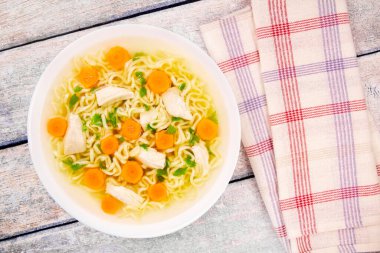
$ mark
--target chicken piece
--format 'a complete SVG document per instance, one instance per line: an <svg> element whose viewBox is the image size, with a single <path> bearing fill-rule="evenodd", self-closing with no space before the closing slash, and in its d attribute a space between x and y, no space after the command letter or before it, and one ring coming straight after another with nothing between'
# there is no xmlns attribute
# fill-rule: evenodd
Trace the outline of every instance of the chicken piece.
<svg viewBox="0 0 380 253"><path fill-rule="evenodd" d="M178 88L173 87L169 89L164 93L162 95L163 102L167 111L171 116L178 117L182 118L186 120L192 120L193 117L189 109L188 109L182 96L180 96L180 92Z"/></svg>
<svg viewBox="0 0 380 253"><path fill-rule="evenodd" d="M103 88L95 92L96 96L98 105L101 106L105 104L121 100L124 100L129 99L134 97L134 93L128 89L124 88L116 87L112 86L108 86Z"/></svg>
<svg viewBox="0 0 380 253"><path fill-rule="evenodd" d="M146 129L146 126L151 122L157 118L158 114L157 110L153 109L149 111L147 111L140 113L140 125L144 128L142 129Z"/></svg>
<svg viewBox="0 0 380 253"><path fill-rule="evenodd" d="M82 130L82 122L79 116L75 114L70 114L69 116L68 123L68 127L65 136L63 140L64 149L64 153L65 155L69 155L84 152L86 149L86 137Z"/></svg>
<svg viewBox="0 0 380 253"><path fill-rule="evenodd" d="M137 208L138 207L143 203L144 199L133 191L123 186L117 186L110 183L107 183L106 188L106 192L127 205L128 206Z"/></svg>
<svg viewBox="0 0 380 253"><path fill-rule="evenodd" d="M140 150L136 157L137 157L137 159L145 165L150 168L157 169L163 169L165 166L166 158L165 154L158 152L156 149L152 148L147 148L147 150L143 149L145 148L140 148Z"/></svg>
<svg viewBox="0 0 380 253"><path fill-rule="evenodd" d="M195 159L196 164L203 170L203 175L207 174L209 170L210 167L209 162L209 154L204 142L202 142L195 145L191 148L193 152Z"/></svg>

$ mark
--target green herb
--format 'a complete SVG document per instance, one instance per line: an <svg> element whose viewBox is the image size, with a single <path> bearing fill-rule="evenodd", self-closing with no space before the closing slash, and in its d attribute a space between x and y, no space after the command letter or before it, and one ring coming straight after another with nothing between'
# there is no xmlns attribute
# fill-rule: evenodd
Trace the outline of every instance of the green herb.
<svg viewBox="0 0 380 253"><path fill-rule="evenodd" d="M147 130L151 130L153 134L154 133L156 132L156 128L152 127L149 123L146 128Z"/></svg>
<svg viewBox="0 0 380 253"><path fill-rule="evenodd" d="M75 94L73 94L70 99L69 103L69 107L71 110L78 101L79 101L79 97Z"/></svg>
<svg viewBox="0 0 380 253"><path fill-rule="evenodd" d="M82 125L82 130L83 132L87 131L88 128L87 127L84 122Z"/></svg>
<svg viewBox="0 0 380 253"><path fill-rule="evenodd" d="M166 179L161 175L156 175L157 179L159 182L162 182Z"/></svg>
<svg viewBox="0 0 380 253"><path fill-rule="evenodd" d="M108 117L109 117L109 121L115 129L117 126L117 120L116 111L116 107L114 111L115 112L109 112Z"/></svg>
<svg viewBox="0 0 380 253"><path fill-rule="evenodd" d="M97 113L93 115L91 120L91 124L99 126L103 126L102 119L100 114Z"/></svg>
<svg viewBox="0 0 380 253"><path fill-rule="evenodd" d="M165 177L163 177L168 175L168 169L170 165L170 162L166 157L165 166L163 169L157 169L156 171L156 175L157 179L159 182L163 182L165 179Z"/></svg>
<svg viewBox="0 0 380 253"><path fill-rule="evenodd" d="M146 55L144 53L140 52L139 52L135 54L134 55L132 59L134 61L135 61L140 58L140 57Z"/></svg>
<svg viewBox="0 0 380 253"><path fill-rule="evenodd" d="M176 170L173 174L174 176L178 176L185 175L187 170L186 166L185 168L180 168Z"/></svg>
<svg viewBox="0 0 380 253"><path fill-rule="evenodd" d="M195 134L195 130L191 128L189 128L190 136L189 143L191 146L194 145L194 144L199 142L199 137Z"/></svg>
<svg viewBox="0 0 380 253"><path fill-rule="evenodd" d="M179 117L172 117L172 121L174 122L179 121L182 119Z"/></svg>
<svg viewBox="0 0 380 253"><path fill-rule="evenodd" d="M100 161L102 162L99 162L99 167L103 170L107 170L106 163L104 161Z"/></svg>
<svg viewBox="0 0 380 253"><path fill-rule="evenodd" d="M186 83L182 83L182 84L178 86L180 87L178 87L180 91L183 91L186 87Z"/></svg>
<svg viewBox="0 0 380 253"><path fill-rule="evenodd" d="M143 72L137 71L136 73L135 71L135 76L139 78L143 77Z"/></svg>
<svg viewBox="0 0 380 253"><path fill-rule="evenodd" d="M143 105L146 111L149 111L150 110L150 106L146 104Z"/></svg>
<svg viewBox="0 0 380 253"><path fill-rule="evenodd" d="M192 160L191 156L188 155L185 159L186 160L184 160L186 164L190 167L195 167L196 166L196 162Z"/></svg>
<svg viewBox="0 0 380 253"><path fill-rule="evenodd" d="M141 84L141 85L145 85L146 83L146 79L142 77L140 77L139 80Z"/></svg>
<svg viewBox="0 0 380 253"><path fill-rule="evenodd" d="M145 86L142 86L139 91L140 98L141 97L142 97L146 96L147 92L147 90Z"/></svg>
<svg viewBox="0 0 380 253"><path fill-rule="evenodd" d="M91 94L92 93L96 90L96 87L92 87L90 90Z"/></svg>
<svg viewBox="0 0 380 253"><path fill-rule="evenodd" d="M75 163L71 165L71 169L74 171L76 171L86 166L86 164L79 164Z"/></svg>
<svg viewBox="0 0 380 253"><path fill-rule="evenodd" d="M171 125L166 129L168 130L166 130L168 134L175 134L177 130L176 127L175 127Z"/></svg>
<svg viewBox="0 0 380 253"><path fill-rule="evenodd" d="M74 163L71 157L68 157L68 158L62 161L65 165L69 166L73 171L76 171L86 166L86 164L82 164Z"/></svg>
<svg viewBox="0 0 380 253"><path fill-rule="evenodd" d="M119 143L121 143L125 141L125 138L123 137L119 137L121 138L118 138Z"/></svg>
<svg viewBox="0 0 380 253"><path fill-rule="evenodd" d="M208 118L215 123L218 124L218 120L217 115L215 110Z"/></svg>
<svg viewBox="0 0 380 253"><path fill-rule="evenodd" d="M144 150L148 150L148 146L149 148L148 144L140 144L140 148L141 146Z"/></svg>
<svg viewBox="0 0 380 253"><path fill-rule="evenodd" d="M98 142L98 144L96 144L97 148L102 152L103 152L101 148L101 146Z"/></svg>
<svg viewBox="0 0 380 253"><path fill-rule="evenodd" d="M96 134L96 140L99 140L101 136L100 133L96 133L95 136Z"/></svg>
<svg viewBox="0 0 380 253"><path fill-rule="evenodd" d="M74 87L73 91L74 89L74 92L80 92L83 88L79 86L75 86L77 87Z"/></svg>

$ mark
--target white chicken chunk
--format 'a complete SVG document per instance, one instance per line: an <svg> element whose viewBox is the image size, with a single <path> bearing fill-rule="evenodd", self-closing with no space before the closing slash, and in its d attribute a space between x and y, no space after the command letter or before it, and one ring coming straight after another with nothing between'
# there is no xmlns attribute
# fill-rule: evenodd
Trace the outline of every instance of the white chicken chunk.
<svg viewBox="0 0 380 253"><path fill-rule="evenodd" d="M203 171L203 175L207 174L208 172L210 167L209 162L209 154L207 149L204 143L203 142L195 145L191 148L193 152L197 166L201 166L200 167Z"/></svg>
<svg viewBox="0 0 380 253"><path fill-rule="evenodd" d="M98 105L101 106L105 104L121 100L124 100L129 99L134 97L134 93L128 89L124 88L117 87L111 86L107 86L95 92L96 96Z"/></svg>
<svg viewBox="0 0 380 253"><path fill-rule="evenodd" d="M110 183L107 183L106 188L106 192L127 205L128 206L137 208L138 207L143 203L144 199L133 191L123 186L117 186Z"/></svg>
<svg viewBox="0 0 380 253"><path fill-rule="evenodd" d="M149 111L145 111L141 113L140 114L140 123L144 130L145 129L147 125L158 117L158 113L157 110L154 109Z"/></svg>
<svg viewBox="0 0 380 253"><path fill-rule="evenodd" d="M186 120L192 120L193 117L189 109L188 109L182 96L180 96L180 92L178 88L173 87L169 89L164 93L162 95L163 102L167 111L171 116L178 117L182 118Z"/></svg>
<svg viewBox="0 0 380 253"><path fill-rule="evenodd" d="M68 123L68 127L65 135L63 141L64 149L64 153L65 155L69 155L84 152L86 149L86 137L83 132L82 129L82 124L81 120L79 116L75 114L70 114L69 116Z"/></svg>
<svg viewBox="0 0 380 253"><path fill-rule="evenodd" d="M138 160L148 167L150 168L157 169L163 169L165 166L166 158L165 154L158 152L156 149L152 148L147 148L147 150L140 148L140 151L137 156L136 156Z"/></svg>

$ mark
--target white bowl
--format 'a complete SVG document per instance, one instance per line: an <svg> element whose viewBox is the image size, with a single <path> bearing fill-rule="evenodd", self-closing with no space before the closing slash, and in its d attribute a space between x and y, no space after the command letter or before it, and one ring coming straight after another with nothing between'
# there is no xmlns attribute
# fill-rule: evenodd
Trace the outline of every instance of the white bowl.
<svg viewBox="0 0 380 253"><path fill-rule="evenodd" d="M37 85L32 98L28 118L28 134L29 148L34 166L40 179L50 195L66 212L87 226L112 235L131 238L144 238L160 236L174 232L193 222L206 212L218 199L225 189L233 173L238 157L240 142L240 120L236 102L232 91L226 79L213 60L197 46L181 36L160 28L150 26L126 24L104 28L90 33L78 39L69 45L58 54L48 66L42 75ZM54 160L46 128L47 119L53 115L51 100L54 89L71 68L71 60L76 56L110 46L124 44L130 52L162 50L186 59L190 67L207 85L216 105L220 127L221 144L220 149L223 158L222 165L214 171L195 198L179 201L167 208L161 210L149 212L138 221L104 214L99 207L99 202L88 193L71 183L65 175L58 170L57 162Z"/></svg>

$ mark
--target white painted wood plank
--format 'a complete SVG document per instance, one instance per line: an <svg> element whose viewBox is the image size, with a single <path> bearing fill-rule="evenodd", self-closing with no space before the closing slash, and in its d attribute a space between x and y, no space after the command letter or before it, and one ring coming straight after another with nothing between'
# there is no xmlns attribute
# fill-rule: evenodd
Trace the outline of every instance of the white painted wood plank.
<svg viewBox="0 0 380 253"><path fill-rule="evenodd" d="M13 141L26 138L26 126L27 112L31 95L39 77L47 65L61 49L77 38L93 30L89 29L84 31L74 33L6 51L0 53L0 93L3 97L0 101L0 146ZM119 22L113 24L132 23L156 25L176 32L186 37L202 46L203 44L200 34L199 29L200 24L208 23L219 18L244 7L248 4L248 0L206 0L142 16Z"/></svg>
<svg viewBox="0 0 380 253"><path fill-rule="evenodd" d="M0 201L0 239L2 239L50 226L74 220L74 219L56 204L50 197L44 189L35 172L30 158L27 144L0 150ZM248 175L252 175L245 153L242 151L232 179L242 178Z"/></svg>
<svg viewBox="0 0 380 253"><path fill-rule="evenodd" d="M67 0L63 1L59 0L35 0L31 1L19 0L4 0L0 2L0 28L0 50L7 48L61 34L95 25L104 23L134 15L144 12L187 1L185 0L116 0L112 1L92 0Z"/></svg>
<svg viewBox="0 0 380 253"><path fill-rule="evenodd" d="M270 222L262 202L254 178L230 184L221 198L214 207L197 221L191 225L171 235L150 239L126 239L113 237L93 230L78 223L39 232L0 243L0 252L47 252L110 252L114 253L129 252L181 252L185 253L198 252L283 252L283 249L271 228Z"/></svg>

